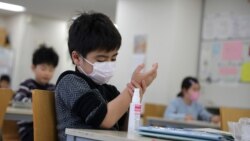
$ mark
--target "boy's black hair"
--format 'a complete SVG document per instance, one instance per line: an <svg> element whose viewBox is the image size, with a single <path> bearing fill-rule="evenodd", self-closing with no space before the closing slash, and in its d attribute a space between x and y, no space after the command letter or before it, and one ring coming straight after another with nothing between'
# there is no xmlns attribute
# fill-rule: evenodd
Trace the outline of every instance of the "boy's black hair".
<svg viewBox="0 0 250 141"><path fill-rule="evenodd" d="M34 66L45 63L46 64L53 65L51 66L55 67L59 64L58 63L59 58L57 54L52 47L48 47L44 44L41 44L39 48L33 53L33 57L32 61L33 65L36 65Z"/></svg>
<svg viewBox="0 0 250 141"><path fill-rule="evenodd" d="M7 81L9 84L10 82L11 81L9 76L7 75L3 75L0 77L0 81Z"/></svg>
<svg viewBox="0 0 250 141"><path fill-rule="evenodd" d="M199 83L198 79L197 79L193 77L188 77L184 78L182 82L181 89L184 89L188 90L193 84L199 84ZM185 95L181 92L183 91L181 90L180 94L179 92L177 96L178 97L182 97Z"/></svg>
<svg viewBox="0 0 250 141"><path fill-rule="evenodd" d="M79 53L84 57L90 52L98 50L110 52L109 51L117 50L120 48L121 44L121 36L119 32L110 19L105 15L101 13L95 13L91 12L89 13L81 13L73 22L69 30L68 45L70 56L73 51L75 51Z"/></svg>

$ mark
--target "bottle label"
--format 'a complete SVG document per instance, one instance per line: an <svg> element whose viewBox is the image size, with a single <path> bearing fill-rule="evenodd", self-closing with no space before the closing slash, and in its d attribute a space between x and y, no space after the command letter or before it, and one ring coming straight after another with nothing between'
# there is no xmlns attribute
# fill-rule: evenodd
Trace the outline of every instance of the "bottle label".
<svg viewBox="0 0 250 141"><path fill-rule="evenodd" d="M141 105L139 104L137 105L136 103L135 108L136 109L134 109L137 114L139 112L140 114L141 110Z"/></svg>

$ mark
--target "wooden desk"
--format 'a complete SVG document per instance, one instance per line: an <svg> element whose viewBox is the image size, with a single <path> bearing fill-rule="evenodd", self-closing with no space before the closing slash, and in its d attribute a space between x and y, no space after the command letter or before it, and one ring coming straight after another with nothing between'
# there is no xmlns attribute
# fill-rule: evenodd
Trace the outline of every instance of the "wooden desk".
<svg viewBox="0 0 250 141"><path fill-rule="evenodd" d="M138 135L130 135L126 132L117 131L103 130L98 130L80 129L66 129L65 134L66 132L67 137L67 141L165 141L167 140L157 139L158 138L145 137Z"/></svg>
<svg viewBox="0 0 250 141"><path fill-rule="evenodd" d="M198 121L188 121L176 120L172 120L161 118L152 117L148 117L147 120L147 125L153 126L157 126L164 127L169 126L179 128L207 128L220 129L220 125L219 124L215 124L206 122Z"/></svg>
<svg viewBox="0 0 250 141"><path fill-rule="evenodd" d="M34 120L32 118L32 113L33 115L32 109L19 108L9 107L8 106L5 116L5 118L3 119L8 120L23 120L30 121Z"/></svg>

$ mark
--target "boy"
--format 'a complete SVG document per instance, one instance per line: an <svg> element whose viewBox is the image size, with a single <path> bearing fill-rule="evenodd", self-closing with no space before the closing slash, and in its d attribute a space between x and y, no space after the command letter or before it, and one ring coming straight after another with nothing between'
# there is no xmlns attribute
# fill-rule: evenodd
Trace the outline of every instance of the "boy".
<svg viewBox="0 0 250 141"><path fill-rule="evenodd" d="M118 91L115 86L109 85L107 83L114 73L115 67L115 63L121 43L121 38L120 34L114 25L108 17L100 13L83 13L75 20L70 27L69 32L68 46L70 55L75 66L76 66L75 71L67 71L61 74L57 82L55 93L57 120L57 127L59 135L59 140L62 141L66 140L65 128L106 129L115 130L121 130L126 128L127 112L132 99L133 88L137 87L141 89L141 96L142 96L147 87L156 77L158 64L154 64L151 70L144 73L140 73L144 66L140 65L133 74L131 81L122 92Z"/></svg>
<svg viewBox="0 0 250 141"><path fill-rule="evenodd" d="M32 98L32 90L35 89L47 90L54 91L55 87L53 84L49 84L49 81L52 79L54 72L55 69L58 64L58 59L59 59L57 54L52 48L48 48L46 45L42 45L34 52L32 62L32 70L35 75L35 79L28 79L21 83L19 89L14 97L14 101L25 102L31 102ZM32 141L33 139L33 122L27 121L22 121L18 122L19 127L19 131L20 137L22 141Z"/></svg>
<svg viewBox="0 0 250 141"><path fill-rule="evenodd" d="M10 88L10 77L7 75L2 75L0 79L0 88Z"/></svg>

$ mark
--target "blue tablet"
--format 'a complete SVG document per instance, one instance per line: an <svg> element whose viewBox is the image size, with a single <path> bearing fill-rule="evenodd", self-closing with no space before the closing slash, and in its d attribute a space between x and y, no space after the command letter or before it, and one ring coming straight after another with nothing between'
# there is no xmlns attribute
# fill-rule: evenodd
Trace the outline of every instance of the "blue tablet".
<svg viewBox="0 0 250 141"><path fill-rule="evenodd" d="M141 128L140 126L138 133L141 135L155 137L169 139L187 141L225 141L225 140L227 141L223 135L211 133L204 132L191 130L188 129L172 128L154 127L150 126L142 126Z"/></svg>

